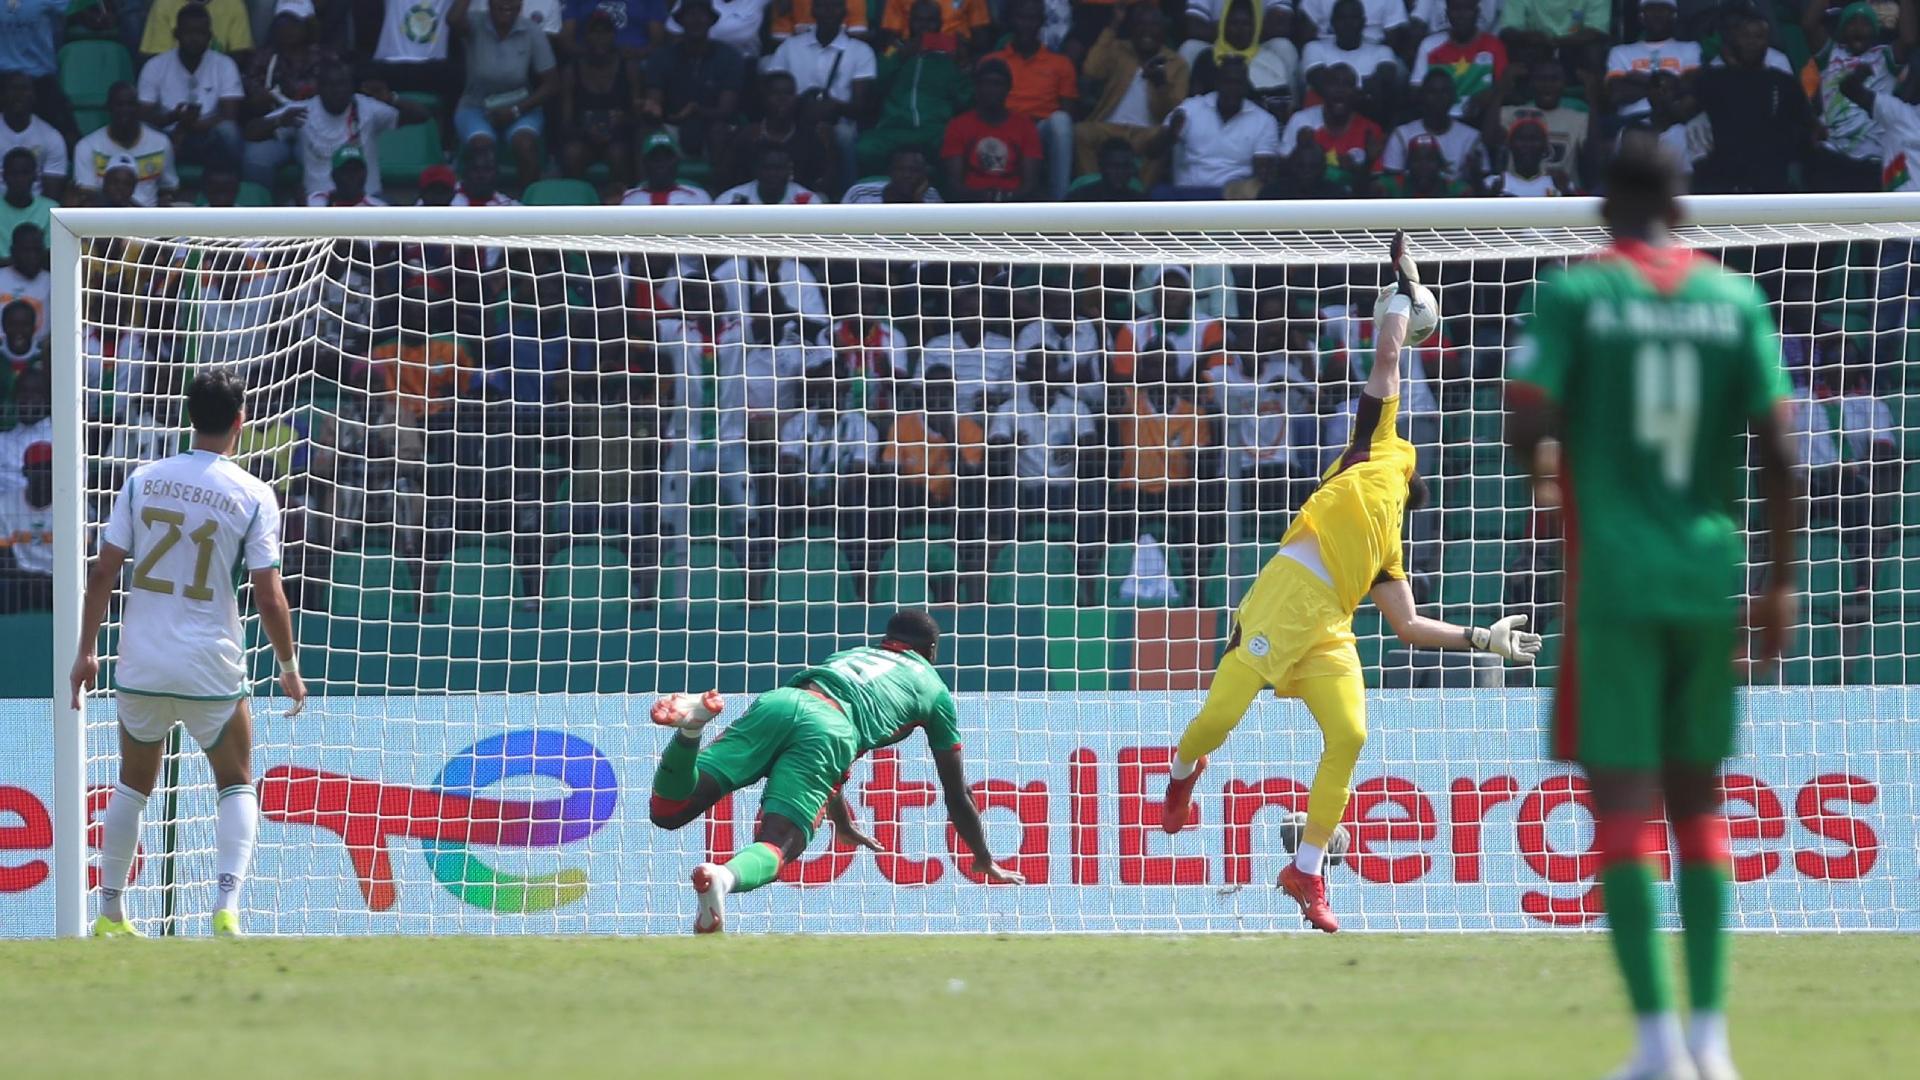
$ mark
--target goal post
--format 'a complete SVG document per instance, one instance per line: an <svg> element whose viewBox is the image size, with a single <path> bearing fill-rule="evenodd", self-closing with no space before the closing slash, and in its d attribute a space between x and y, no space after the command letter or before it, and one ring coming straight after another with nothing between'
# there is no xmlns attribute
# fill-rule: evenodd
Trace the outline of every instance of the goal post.
<svg viewBox="0 0 1920 1080"><path fill-rule="evenodd" d="M889 851L839 852L818 836L804 861L733 916L746 929L843 932L1233 930L1297 925L1269 884L1283 857L1283 815L1303 802L1320 737L1298 704L1259 702L1202 785L1198 830L1172 839L1151 827L1168 747L1201 699L1230 611L1344 430L1346 409L1371 359L1367 322L1388 238L1398 228L1439 284L1444 332L1412 354L1407 419L1438 504L1412 521L1408 549L1422 604L1462 621L1523 607L1559 638L1554 528L1500 448L1499 375L1526 292L1544 271L1604 244L1597 199L1004 205L55 210L51 229L55 471L54 932L82 934L88 910L88 824L115 754L110 692L67 702L85 568L117 479L181 439L180 393L197 367L226 364L248 377L250 418L269 426L238 455L289 502L288 577L312 700L298 719L257 698L255 766L264 811L246 917L262 933L662 932L684 928L685 869L751 835L751 792L676 834L649 825L645 799L661 737L644 715L654 693L720 685L737 709L812 658L867 639L893 605L929 605L947 632L941 671L957 689L968 764L994 842L1036 881L1021 891L972 885L954 851L917 739L855 766L848 802ZM1747 689L1748 741L1732 769L1737 925L1752 929L1920 929L1916 602L1920 484L1833 492L1804 563L1809 597L1788 662ZM1345 925L1365 930L1489 930L1591 925L1597 915L1583 783L1542 758L1540 677L1409 654L1364 606L1355 627L1369 672L1370 730L1348 816L1356 850L1330 883ZM1756 274L1806 347L1883 373L1864 384L1892 421L1814 415L1801 443L1832 442L1836 477L1858 463L1848 441L1919 451L1920 379L1908 325L1920 326L1920 195L1690 196L1677 237ZM200 934L211 873L211 789L190 744L168 827L170 883L137 858L128 909L143 926ZM271 666L249 611L249 660L263 694Z"/></svg>

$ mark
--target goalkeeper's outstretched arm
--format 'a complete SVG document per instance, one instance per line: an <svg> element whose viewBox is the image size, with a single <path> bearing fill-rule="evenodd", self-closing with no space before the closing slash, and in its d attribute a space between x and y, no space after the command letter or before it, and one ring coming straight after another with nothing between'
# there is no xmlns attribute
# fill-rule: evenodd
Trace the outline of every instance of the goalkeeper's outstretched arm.
<svg viewBox="0 0 1920 1080"><path fill-rule="evenodd" d="M1407 253L1404 233L1397 231L1390 247L1390 264L1397 281L1390 291L1384 291L1376 305L1374 317L1375 361L1362 392L1382 401L1397 395L1400 389L1400 356L1405 343L1413 301L1413 287L1419 280L1417 266Z"/></svg>
<svg viewBox="0 0 1920 1080"><path fill-rule="evenodd" d="M973 855L972 870L990 882L1023 884L1025 879L1017 872L1000 867L993 859L986 842L983 826L965 775L961 748L957 745L933 753L936 772L943 790L944 800L948 815L959 837Z"/></svg>
<svg viewBox="0 0 1920 1080"><path fill-rule="evenodd" d="M1369 595L1402 642L1412 647L1483 651L1493 653L1518 664L1531 665L1542 647L1539 635L1523 631L1528 619L1523 615L1504 616L1489 627L1466 627L1419 615L1409 583L1403 579L1387 579L1376 584Z"/></svg>

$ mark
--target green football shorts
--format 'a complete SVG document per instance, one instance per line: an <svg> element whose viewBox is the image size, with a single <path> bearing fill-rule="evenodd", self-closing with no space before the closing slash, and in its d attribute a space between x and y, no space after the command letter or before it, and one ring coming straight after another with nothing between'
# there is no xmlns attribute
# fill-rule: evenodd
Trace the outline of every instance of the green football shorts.
<svg viewBox="0 0 1920 1080"><path fill-rule="evenodd" d="M805 690L782 688L760 695L748 710L699 753L697 765L701 772L715 776L732 792L763 779L767 781L762 798L762 812L778 814L799 826L810 841L832 791L841 783L856 756L857 738L849 719L836 708Z"/></svg>
<svg viewBox="0 0 1920 1080"><path fill-rule="evenodd" d="M1668 762L1715 768L1734 751L1735 681L1733 658L1738 632L1734 618L1597 618L1576 616L1565 631L1551 723L1552 756L1591 769L1656 770Z"/></svg>

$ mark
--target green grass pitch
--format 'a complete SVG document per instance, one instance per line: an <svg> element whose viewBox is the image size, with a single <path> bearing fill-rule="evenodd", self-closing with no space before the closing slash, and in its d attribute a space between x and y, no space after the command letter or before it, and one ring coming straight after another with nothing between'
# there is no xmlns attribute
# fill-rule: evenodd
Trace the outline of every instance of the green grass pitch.
<svg viewBox="0 0 1920 1080"><path fill-rule="evenodd" d="M0 1075L268 1078L559 1077L1075 1077L1599 1077L1625 1057L1630 1029L1602 935L1312 936L1293 934L1227 937L731 937L723 939L412 939L0 943ZM1731 1023L1737 1052L1749 1080L1912 1076L1920 1065L1920 936L1743 936L1736 939Z"/></svg>

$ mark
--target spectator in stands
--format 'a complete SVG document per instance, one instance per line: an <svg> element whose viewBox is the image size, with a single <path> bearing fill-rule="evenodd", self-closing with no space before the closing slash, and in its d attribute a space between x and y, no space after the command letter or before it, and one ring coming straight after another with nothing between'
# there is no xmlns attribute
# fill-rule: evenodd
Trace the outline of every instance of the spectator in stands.
<svg viewBox="0 0 1920 1080"><path fill-rule="evenodd" d="M1358 87L1357 74L1343 63L1330 66L1322 77L1323 103L1300 110L1290 118L1278 141L1287 153L1300 153L1304 162L1306 152L1298 150L1303 140L1319 148L1327 182L1363 195L1372 185L1384 150L1385 136L1378 124L1355 110Z"/></svg>
<svg viewBox="0 0 1920 1080"><path fill-rule="evenodd" d="M1198 602L1198 537L1204 531L1211 541L1219 523L1217 512L1206 515L1206 527L1201 530L1195 502L1199 451L1206 442L1206 426L1201 423L1190 394L1179 393L1165 383L1141 383L1110 389L1108 448L1113 461L1109 471L1106 518L1108 544L1137 544L1150 536L1172 547L1182 558L1190 586L1183 599L1190 604Z"/></svg>
<svg viewBox="0 0 1920 1080"><path fill-rule="evenodd" d="M1429 138L1441 153L1446 181L1460 181L1470 189L1476 187L1485 168L1484 153L1479 135L1470 125L1454 119L1456 84L1451 73L1443 69L1429 70L1419 88L1420 117L1395 129L1388 139L1381 161L1383 169L1390 174L1409 170L1408 155L1410 143L1422 137Z"/></svg>
<svg viewBox="0 0 1920 1080"><path fill-rule="evenodd" d="M461 30L465 43L466 84L454 111L454 127L464 149L504 140L510 145L516 162L518 180L523 186L540 178L542 167L542 137L545 127L545 103L556 96L559 82L555 57L547 33L524 16L522 0L475 0L464 12L456 5L450 16L456 30Z"/></svg>
<svg viewBox="0 0 1920 1080"><path fill-rule="evenodd" d="M1812 145L1813 115L1796 79L1766 64L1768 23L1755 13L1734 21L1728 41L1729 64L1705 67L1698 76L1693 94L1710 127L1712 149L1698 164L1693 187L1700 192L1739 193L1787 192L1790 166L1802 160ZM1862 87L1871 70L1858 66L1840 88L1845 95L1851 87ZM1891 128L1868 100L1863 106L1886 130Z"/></svg>
<svg viewBox="0 0 1920 1080"><path fill-rule="evenodd" d="M848 204L867 203L922 203L943 201L938 191L932 184L926 151L916 145L902 145L894 148L889 154L887 178L865 180L848 188L841 201Z"/></svg>
<svg viewBox="0 0 1920 1080"><path fill-rule="evenodd" d="M242 142L238 124L244 93L238 67L231 58L211 49L211 21L206 8L194 3L180 9L174 34L177 46L149 59L139 74L139 94L147 123L171 137L177 161L205 166L209 161L236 163L241 160Z"/></svg>
<svg viewBox="0 0 1920 1080"><path fill-rule="evenodd" d="M984 414L1011 385L1014 366L1013 342L997 320L988 320L983 313L981 289L976 285L952 285L948 298L950 316L943 327L935 321L922 348L921 363L925 379L951 381L954 386L954 407L964 414Z"/></svg>
<svg viewBox="0 0 1920 1080"><path fill-rule="evenodd" d="M57 55L58 38L70 9L77 6L67 0L10 0L0 7L0 73L24 73L32 80L40 116L47 120L69 141L78 137L71 105L61 86ZM78 5L94 27L104 27L107 21L105 12L96 5L83 3Z"/></svg>
<svg viewBox="0 0 1920 1080"><path fill-rule="evenodd" d="M647 137L641 147L642 184L624 193L622 205L705 205L712 202L710 195L700 187L680 182L678 176L681 159L680 149L670 134L661 131Z"/></svg>
<svg viewBox="0 0 1920 1080"><path fill-rule="evenodd" d="M895 148L910 146L930 150L940 145L948 122L961 111L972 91L967 76L955 59L953 42L939 30L941 11L938 0L916 0L910 10L911 32L890 44L877 60L876 93L880 100L878 118L856 141L856 163L862 175L882 171Z"/></svg>
<svg viewBox="0 0 1920 1080"><path fill-rule="evenodd" d="M1556 176L1545 167L1548 140L1545 125L1538 119L1527 117L1516 121L1505 135L1507 165L1501 173L1488 179L1487 190L1488 195L1515 197L1559 196L1571 189L1565 176Z"/></svg>
<svg viewBox="0 0 1920 1080"><path fill-rule="evenodd" d="M802 103L800 113L812 122L831 126L839 152L842 177L857 174L856 146L860 123L872 121L875 111L874 83L878 65L873 51L866 43L848 36L843 29L846 0L814 0L815 32L789 38L761 65L762 72L785 71L793 75ZM983 9L983 0L969 0Z"/></svg>
<svg viewBox="0 0 1920 1080"><path fill-rule="evenodd" d="M1217 33L1209 32L1203 40L1212 40L1212 46L1199 52L1192 64L1191 86L1193 93L1210 93L1216 89L1214 78L1218 63L1236 56L1247 64L1252 100L1277 117L1290 113L1295 101L1295 86L1301 77L1301 54L1291 41L1265 35L1288 10L1277 5L1263 7L1254 0L1228 0L1228 7L1220 21ZM1194 19L1195 13L1190 7L1187 18Z"/></svg>
<svg viewBox="0 0 1920 1080"><path fill-rule="evenodd" d="M307 197L330 190L332 163L335 152L345 145L356 145L368 169L367 191L369 195L380 196L383 190L377 152L377 136L404 123L419 123L432 119L423 106L411 100L397 97L391 90L371 81L356 94L351 66L341 61L322 67L315 97L290 101L275 111L248 124L247 139L257 142L276 138L279 131L294 130L302 176L302 185Z"/></svg>
<svg viewBox="0 0 1920 1080"><path fill-rule="evenodd" d="M775 4L769 24L769 38L777 44L796 34L812 33L816 27L810 0L786 0L781 4ZM868 25L868 12L866 3L851 3L845 17L845 28L850 35L876 45L876 37L885 37L872 32Z"/></svg>
<svg viewBox="0 0 1920 1080"><path fill-rule="evenodd" d="M336 53L315 41L312 16L283 8L273 17L266 46L256 49L243 76L245 130L291 103L308 101L317 95L322 72L339 62ZM298 149L299 133L295 127L273 127L268 138L244 142L243 177L271 191L279 166L293 159ZM407 65L387 65L400 70L402 81L388 84L406 89Z"/></svg>
<svg viewBox="0 0 1920 1080"><path fill-rule="evenodd" d="M46 341L38 332L39 314L33 305L24 298L0 303L0 383L0 401L11 407L12 390L15 380L30 367L43 366L47 363ZM8 427L16 421L10 413L2 418Z"/></svg>
<svg viewBox="0 0 1920 1080"><path fill-rule="evenodd" d="M1510 56L1544 54L1554 55L1578 72L1604 70L1612 13L1610 0L1502 0L1500 34Z"/></svg>
<svg viewBox="0 0 1920 1080"><path fill-rule="evenodd" d="M459 69L451 57L453 33L451 14L456 5L464 11L468 0L370 0L381 5L377 36L372 47L372 66L367 75L399 90L443 94L459 83ZM360 33L365 47L365 33Z"/></svg>
<svg viewBox="0 0 1920 1080"><path fill-rule="evenodd" d="M614 31L617 51L623 58L633 61L643 60L667 39L666 21L669 13L666 0L565 0L562 38L569 54L584 50L586 31L596 13L604 15Z"/></svg>
<svg viewBox="0 0 1920 1080"><path fill-rule="evenodd" d="M1809 157L1809 188L1825 191L1869 191L1881 188L1882 155L1881 132L1867 112L1840 90L1840 85L1856 67L1868 68L1864 87L1876 95L1893 95L1900 54L1909 53L1920 40L1920 23L1911 0L1901 0L1897 50L1879 41L1878 17L1871 4L1857 0L1843 7L1834 34L1829 35L1824 22L1825 5L1810 2L1803 7L1801 27L1820 74L1815 106L1826 141Z"/></svg>
<svg viewBox="0 0 1920 1080"><path fill-rule="evenodd" d="M50 210L58 204L54 199L36 193L34 180L37 174L34 152L25 146L15 146L0 156L0 236L11 237L17 227L24 224L34 226L44 235L50 224Z"/></svg>
<svg viewBox="0 0 1920 1080"><path fill-rule="evenodd" d="M1163 142L1161 134L1166 118L1188 95L1190 72L1187 62L1165 44L1165 19L1154 5L1137 3L1126 9L1124 34L1108 26L1088 52L1081 74L1090 86L1091 111L1075 128L1077 170L1084 174L1097 168L1098 148L1110 138L1123 138L1143 157L1141 180L1150 187L1165 174L1165 155L1149 150Z"/></svg>
<svg viewBox="0 0 1920 1080"><path fill-rule="evenodd" d="M1548 172L1560 175L1572 186L1563 190L1574 191L1582 178L1594 174L1589 147L1598 148L1600 141L1591 137L1603 114L1601 109L1576 109L1565 103L1566 70L1558 60L1549 58L1543 62L1527 66L1525 84L1531 88L1531 101L1488 110L1482 130L1482 138L1489 152L1504 152L1506 133L1521 118L1538 120L1548 131L1549 151L1545 165ZM1589 91L1588 100L1598 100L1598 91ZM1514 84L1521 83L1516 73Z"/></svg>
<svg viewBox="0 0 1920 1080"><path fill-rule="evenodd" d="M10 244L8 264L0 268L0 306L22 301L32 308L36 316L35 337L44 343L48 334L47 321L51 297L51 276L47 271L47 254L45 234L37 227L27 222L13 227L7 235Z"/></svg>
<svg viewBox="0 0 1920 1080"><path fill-rule="evenodd" d="M942 22L937 32L950 36L956 46L965 47L970 55L979 56L988 53L993 36L993 14L986 0L945 0L942 4ZM911 10L915 0L886 0L882 21L882 31L892 38L903 37L911 31Z"/></svg>
<svg viewBox="0 0 1920 1080"><path fill-rule="evenodd" d="M1386 119L1397 115L1401 87L1405 80L1405 72L1394 50L1380 40L1367 38L1368 14L1360 0L1337 0L1330 9L1331 33L1324 33L1305 47L1301 61L1307 83L1320 97L1325 98L1320 79L1333 65L1344 65L1360 75L1361 97L1356 107L1363 112Z"/></svg>
<svg viewBox="0 0 1920 1080"><path fill-rule="evenodd" d="M1109 138L1099 149L1097 172L1075 184L1067 196L1067 201L1096 202L1138 201L1145 198L1145 191L1139 180L1139 162L1132 146L1125 138Z"/></svg>
<svg viewBox="0 0 1920 1080"><path fill-rule="evenodd" d="M644 85L634 60L619 48L614 18L605 8L591 10L574 30L579 43L575 58L563 69L561 79L560 130L564 133L559 152L564 176L585 180L590 163L601 162L608 167L610 184L623 191L632 180L632 120Z"/></svg>
<svg viewBox="0 0 1920 1080"><path fill-rule="evenodd" d="M5 548L4 561L0 561L0 613L51 610L53 574L53 452L51 442L41 441L30 444L19 459L23 483L0 496L0 542Z"/></svg>
<svg viewBox="0 0 1920 1080"><path fill-rule="evenodd" d="M1435 136L1423 131L1405 141L1402 153L1403 168L1382 176L1382 195L1397 198L1454 198L1471 196L1475 191L1451 172L1445 148Z"/></svg>
<svg viewBox="0 0 1920 1080"><path fill-rule="evenodd" d="M1478 0L1446 0L1444 8L1447 22L1446 30L1431 34L1418 45L1411 81L1421 86L1431 70L1443 70L1452 78L1458 102L1455 115L1474 123L1488 111L1497 112L1510 84L1508 54L1500 39L1479 25L1480 7Z"/></svg>
<svg viewBox="0 0 1920 1080"><path fill-rule="evenodd" d="M784 72L771 72L760 78L761 117L742 128L730 141L724 169L716 165L716 173L721 182L745 183L755 178L754 151L770 144L785 149L792 165L794 182L811 191L823 192L833 188L837 154L830 134L814 124L805 123L798 114L798 96L793 76ZM874 133L870 130L861 136L861 146ZM883 158L875 168L885 168Z"/></svg>
<svg viewBox="0 0 1920 1080"><path fill-rule="evenodd" d="M756 180L727 189L715 200L716 204L793 205L819 204L825 201L819 194L795 182L792 157L786 146L776 143L767 143L759 148Z"/></svg>
<svg viewBox="0 0 1920 1080"><path fill-rule="evenodd" d="M43 442L51 443L54 437L53 426L50 416L50 373L45 365L28 367L17 373L12 390L12 426L0 431L0 460L22 460L27 447ZM0 470L0 498L4 498L24 485L24 476Z"/></svg>
<svg viewBox="0 0 1920 1080"><path fill-rule="evenodd" d="M368 383L377 400L384 403L401 427L443 426L451 422L454 401L472 390L482 375L465 345L455 336L431 325L430 305L417 301L402 301L397 334L373 347L367 369ZM446 310L446 305L436 305L437 310Z"/></svg>
<svg viewBox="0 0 1920 1080"><path fill-rule="evenodd" d="M331 164L329 190L310 194L308 205L315 207L387 206L384 199L367 191L369 169L363 153L353 144L347 143L335 150Z"/></svg>
<svg viewBox="0 0 1920 1080"><path fill-rule="evenodd" d="M687 29L682 13L689 3L706 8L713 17L709 25L712 40L729 48L749 64L762 56L762 33L767 11L773 0L681 0L666 26L670 33L681 36Z"/></svg>
<svg viewBox="0 0 1920 1080"><path fill-rule="evenodd" d="M174 46L178 14L190 6L201 6L210 17L211 48L243 62L254 47L251 18L244 0L154 0L147 12L147 18L138 51L145 57L157 56Z"/></svg>
<svg viewBox="0 0 1920 1080"><path fill-rule="evenodd" d="M1675 40L1674 33L1677 16L1676 0L1640 0L1639 17L1643 35L1642 40L1613 46L1608 54L1606 87L1610 104L1622 119L1645 117L1652 108L1649 100L1652 76L1659 73L1670 74L1682 79L1682 93L1692 85L1692 74L1701 64L1700 46L1695 42Z"/></svg>
<svg viewBox="0 0 1920 1080"><path fill-rule="evenodd" d="M1072 179L1074 143L1072 111L1078 108L1078 77L1071 60L1045 47L1039 36L1045 21L1044 0L1013 0L1007 14L1011 35L1006 47L988 56L986 60L1004 63L1012 79L1012 89L1008 96L1008 108L1030 119L1038 130L1048 169L1048 199L1062 200Z"/></svg>
<svg viewBox="0 0 1920 1080"><path fill-rule="evenodd" d="M1271 182L1259 190L1258 198L1280 200L1311 199L1341 199L1355 197L1357 182L1365 179L1365 175L1348 169L1331 167L1326 152L1316 140L1312 129L1291 129L1291 136L1283 133L1281 141L1284 154Z"/></svg>
<svg viewBox="0 0 1920 1080"><path fill-rule="evenodd" d="M1234 57L1218 66L1215 92L1190 98L1169 114L1162 141L1149 150L1154 153L1171 146L1174 165L1172 181L1174 189L1194 197L1217 197L1221 189L1250 178L1262 186L1271 179L1280 154L1280 125L1264 110L1245 100L1249 89L1245 63Z"/></svg>
<svg viewBox="0 0 1920 1080"><path fill-rule="evenodd" d="M993 410L986 423L986 436L990 455L996 446L1009 448L1013 456L1013 474L1017 482L1017 507L1024 513L1038 512L1043 517L1053 512L1070 513L1078 508L1076 496L1081 448L1099 446L1100 427L1093 411L1067 385L1048 379L1048 366L1037 356L1029 353L1019 366L1019 381L1012 396Z"/></svg>
<svg viewBox="0 0 1920 1080"><path fill-rule="evenodd" d="M1764 37L1771 38L1772 22L1749 0L1729 0L1718 8L1714 20L1714 31L1718 34L1719 48L1710 56L1706 56L1707 38L1705 34L1701 35L1703 51L1703 67L1709 68L1729 65L1734 62L1735 40L1741 28L1749 19L1759 18L1765 29ZM1763 50L1763 65L1794 78L1797 71L1782 51L1769 44ZM1682 10L1682 20L1686 25L1696 22L1697 11Z"/></svg>
<svg viewBox="0 0 1920 1080"><path fill-rule="evenodd" d="M450 206L481 206L496 207L521 205L519 201L499 190L498 183L499 176L497 155L491 147L476 147L466 155L462 181L449 202Z"/></svg>
<svg viewBox="0 0 1920 1080"><path fill-rule="evenodd" d="M716 27L714 0L680 0L674 16L681 29L679 36L650 54L644 69L647 90L642 101L640 130L657 132L663 123L677 128L680 142L695 154L708 152L709 142L724 143L725 131L738 109L739 96L751 66L747 58L757 56L758 21L755 25L756 45L744 54L732 44L709 34ZM766 0L731 0L729 10L751 5L764 8Z"/></svg>
<svg viewBox="0 0 1920 1080"><path fill-rule="evenodd" d="M240 187L240 167L237 163L213 162L204 170L200 183L201 193L196 205L219 208L227 208L239 205Z"/></svg>
<svg viewBox="0 0 1920 1080"><path fill-rule="evenodd" d="M974 108L950 120L940 149L950 190L955 198L968 201L1025 201L1038 194L1042 149L1036 128L1028 116L1008 110L1007 97L1012 83L1008 67L997 59L987 59L978 64L974 77Z"/></svg>
<svg viewBox="0 0 1920 1080"><path fill-rule="evenodd" d="M35 114L35 81L24 71L0 72L0 155L8 154L16 148L26 149L32 156L34 169L32 192L58 202L64 196L70 170L70 155L67 141L56 127Z"/></svg>
<svg viewBox="0 0 1920 1080"><path fill-rule="evenodd" d="M1850 345L1844 352L1851 364L1827 363L1813 370L1810 389L1795 405L1795 428L1804 435L1811 520L1818 526L1842 528L1843 559L1856 567L1853 590L1870 594L1877 568L1899 534L1893 523L1903 481L1896 427L1890 408L1873 394L1874 366L1861 362Z"/></svg>
<svg viewBox="0 0 1920 1080"><path fill-rule="evenodd" d="M1363 0L1363 40L1369 44L1392 46L1396 52L1404 52L1409 43L1404 40L1410 33L1407 5L1400 0ZM1332 35L1339 0L1301 0L1296 9L1293 28L1297 41Z"/></svg>
<svg viewBox="0 0 1920 1080"><path fill-rule="evenodd" d="M1690 177L1695 156L1695 147L1684 111L1687 106L1680 99L1685 92L1681 77L1666 71L1657 71L1649 79L1647 101L1650 111L1637 116L1620 118L1618 140L1622 142L1641 134L1651 135L1661 143L1673 157L1683 177Z"/></svg>
<svg viewBox="0 0 1920 1080"><path fill-rule="evenodd" d="M112 84L107 96L108 125L82 138L74 149L74 171L77 194L82 199L94 199L100 194L110 162L125 155L134 165L137 183L131 197L134 203L145 208L170 203L179 187L172 144L166 136L142 122L139 96L133 84L122 81Z"/></svg>

